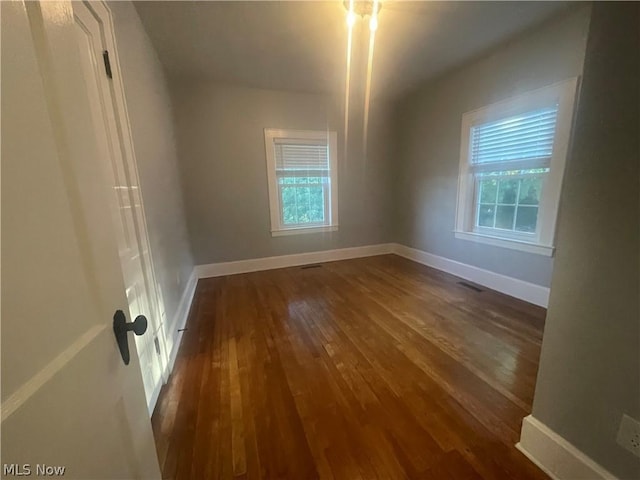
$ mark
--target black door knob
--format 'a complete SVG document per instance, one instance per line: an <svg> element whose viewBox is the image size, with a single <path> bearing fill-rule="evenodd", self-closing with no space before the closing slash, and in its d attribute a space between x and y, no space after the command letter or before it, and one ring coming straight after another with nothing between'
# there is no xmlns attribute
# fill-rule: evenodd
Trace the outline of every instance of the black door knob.
<svg viewBox="0 0 640 480"><path fill-rule="evenodd" d="M133 322L127 324L125 313L121 310L117 310L114 315L113 320L113 329L124 364L128 365L130 361L130 357L127 332L132 331L139 336L146 332L148 323L146 317L143 315L138 315Z"/></svg>

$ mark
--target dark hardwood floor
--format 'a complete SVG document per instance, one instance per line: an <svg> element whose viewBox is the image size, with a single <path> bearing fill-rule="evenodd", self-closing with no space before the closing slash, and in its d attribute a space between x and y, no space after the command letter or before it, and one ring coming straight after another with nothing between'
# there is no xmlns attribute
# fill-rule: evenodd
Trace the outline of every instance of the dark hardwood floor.
<svg viewBox="0 0 640 480"><path fill-rule="evenodd" d="M522 418L530 413L546 310L488 290L477 292L458 283L460 279L392 255L328 263L315 268L291 268L200 280L172 378L162 391L152 420L164 478L180 479L283 478L299 480L312 479L537 479L548 478L516 449Z"/></svg>

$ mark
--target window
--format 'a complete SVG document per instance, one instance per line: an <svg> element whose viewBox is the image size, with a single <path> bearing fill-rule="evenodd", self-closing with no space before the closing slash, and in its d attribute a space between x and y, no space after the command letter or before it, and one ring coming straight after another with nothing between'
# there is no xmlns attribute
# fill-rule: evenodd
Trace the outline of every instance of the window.
<svg viewBox="0 0 640 480"><path fill-rule="evenodd" d="M306 233L333 231L338 229L337 168L337 132L315 131L281 130L267 128L265 132L266 157L268 170L271 223L272 236Z"/></svg>
<svg viewBox="0 0 640 480"><path fill-rule="evenodd" d="M551 256L553 251L556 218L565 162L569 141L577 79L573 79L464 114L462 123L461 153L455 238L484 243Z"/></svg>

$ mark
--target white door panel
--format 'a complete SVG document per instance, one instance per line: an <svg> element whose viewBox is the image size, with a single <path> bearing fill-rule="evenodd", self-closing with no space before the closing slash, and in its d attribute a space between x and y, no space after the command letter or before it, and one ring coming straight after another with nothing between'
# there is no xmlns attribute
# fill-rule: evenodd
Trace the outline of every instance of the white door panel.
<svg viewBox="0 0 640 480"><path fill-rule="evenodd" d="M7 465L42 464L65 466L65 477L78 479L161 478L136 351L131 337L131 365L124 366L112 331L113 313L118 309L126 310L128 305L119 258L118 244L110 216L108 192L99 160L100 152L95 136L78 48L72 9L68 2L12 2L1 2L2 74L2 174L1 178L2 346L2 463Z"/></svg>
<svg viewBox="0 0 640 480"><path fill-rule="evenodd" d="M145 273L145 268L151 263L145 260L148 242L144 225L144 213L135 168L128 168L133 161L132 154L126 150L128 126L124 124L126 117L117 113L116 91L120 88L118 67L113 45L110 50L106 40L111 34L108 9L100 2L73 2L73 7L80 52L101 158L108 184L112 187L112 214L118 237L120 259L125 283L130 314L132 318L140 314L146 315L149 323L149 333L135 338L142 372L149 413L152 411L163 380L164 369L162 351L157 351L153 338L159 333L161 315L155 294L155 283ZM105 50L109 52L112 80L107 76L103 54Z"/></svg>

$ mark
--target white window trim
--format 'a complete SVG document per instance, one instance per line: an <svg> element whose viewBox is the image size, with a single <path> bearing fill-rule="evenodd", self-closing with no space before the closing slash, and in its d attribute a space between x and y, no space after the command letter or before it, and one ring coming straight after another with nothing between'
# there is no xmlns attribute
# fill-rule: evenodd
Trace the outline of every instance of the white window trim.
<svg viewBox="0 0 640 480"><path fill-rule="evenodd" d="M578 83L578 76L564 81L469 112L465 113L462 120L459 175L455 230L455 238L548 256L552 256L554 252L555 228L567 153L569 148L575 101ZM519 235L516 231L502 235L492 235L488 232L481 232L474 229L475 219L475 180L470 168L470 137L471 129L474 125L514 115L558 101L558 112L552 157L550 161L550 170L545 179L544 190L540 199L537 232L528 239L527 234Z"/></svg>
<svg viewBox="0 0 640 480"><path fill-rule="evenodd" d="M323 225L324 226L302 227L298 227L288 228L281 230L271 232L273 237L301 234L322 233L338 231L338 225L331 225L327 226Z"/></svg>
<svg viewBox="0 0 640 480"><path fill-rule="evenodd" d="M455 231L455 238L487 244L501 247L511 249L547 256L553 256L555 248L551 246L547 246L535 243L486 235L475 232L465 232Z"/></svg>
<svg viewBox="0 0 640 480"><path fill-rule="evenodd" d="M271 231L272 237L301 234L334 232L338 230L338 186L337 163L337 132L332 131L299 130L266 128L264 130L268 185ZM275 163L274 140L280 138L302 140L326 140L329 148L329 204L325 212L329 217L327 222L320 225L316 224L307 226L286 226L282 224L281 215L280 197Z"/></svg>

